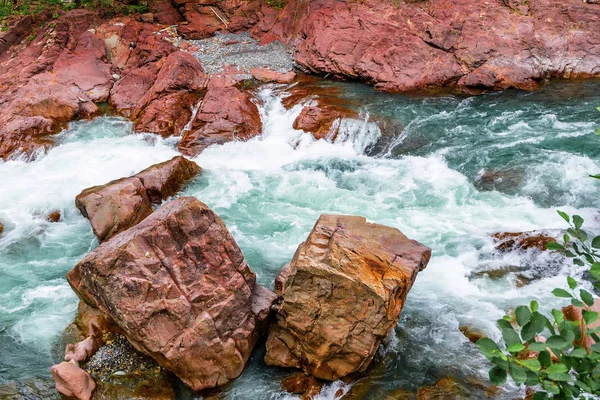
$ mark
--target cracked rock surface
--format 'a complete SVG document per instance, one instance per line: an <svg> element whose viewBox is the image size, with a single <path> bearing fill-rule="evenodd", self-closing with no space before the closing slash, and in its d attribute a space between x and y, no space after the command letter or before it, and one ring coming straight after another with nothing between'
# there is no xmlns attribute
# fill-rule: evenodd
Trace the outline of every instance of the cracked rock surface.
<svg viewBox="0 0 600 400"><path fill-rule="evenodd" d="M368 223L363 217L338 215L322 215L305 242L300 245L292 261L282 271L276 282L277 292L283 299L277 310L276 322L271 325L266 345L267 349L265 361L268 365L299 368L320 379L335 380L352 373L364 371L371 361L378 347L396 325L407 295L419 271L425 268L431 255L431 249L405 236L397 229L382 225Z"/></svg>
<svg viewBox="0 0 600 400"><path fill-rule="evenodd" d="M134 347L146 353L196 391L224 384L240 375L260 334L264 329L275 294L257 284L255 275L245 262L241 251L222 221L205 205L193 197L181 197L165 204L140 223L105 242L87 256L67 275L68 281L82 300L108 314L123 331Z"/></svg>

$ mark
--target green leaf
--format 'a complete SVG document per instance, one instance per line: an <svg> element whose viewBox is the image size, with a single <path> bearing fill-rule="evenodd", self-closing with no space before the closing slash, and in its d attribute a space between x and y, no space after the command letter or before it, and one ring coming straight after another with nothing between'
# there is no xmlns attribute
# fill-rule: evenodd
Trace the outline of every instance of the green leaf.
<svg viewBox="0 0 600 400"><path fill-rule="evenodd" d="M543 367L548 367L552 364L551 357L550 353L546 350L542 351L541 351L538 356L538 360Z"/></svg>
<svg viewBox="0 0 600 400"><path fill-rule="evenodd" d="M545 343L539 342L533 342L535 343L530 343L527 348L531 351L542 351L546 350L547 346Z"/></svg>
<svg viewBox="0 0 600 400"><path fill-rule="evenodd" d="M571 298L573 297L570 293L563 289L557 288L552 291L552 294L557 297L564 298Z"/></svg>
<svg viewBox="0 0 600 400"><path fill-rule="evenodd" d="M592 275L596 274L600 274L600 263L593 263L590 268L590 272Z"/></svg>
<svg viewBox="0 0 600 400"><path fill-rule="evenodd" d="M546 346L552 349L562 349L568 347L570 344L561 336L554 335L547 339Z"/></svg>
<svg viewBox="0 0 600 400"><path fill-rule="evenodd" d="M598 109L596 110L600 111L600 106L599 106L595 108Z"/></svg>
<svg viewBox="0 0 600 400"><path fill-rule="evenodd" d="M561 331L561 335L560 336L570 345L566 347L570 347L573 342L575 339L575 334L573 330L566 329L562 329ZM577 322L578 325L575 329L576 332L579 333L579 323Z"/></svg>
<svg viewBox="0 0 600 400"><path fill-rule="evenodd" d="M515 312L516 318L518 325L522 327L523 326L531 320L531 313L528 307L524 306L520 306L516 308Z"/></svg>
<svg viewBox="0 0 600 400"><path fill-rule="evenodd" d="M521 344L521 340L518 334L512 328L502 329L502 335L505 342L507 346L511 346L515 344Z"/></svg>
<svg viewBox="0 0 600 400"><path fill-rule="evenodd" d="M600 179L600 174L596 174L598 175L590 175L588 176L596 179ZM596 131L599 132L600 132L600 128L597 128Z"/></svg>
<svg viewBox="0 0 600 400"><path fill-rule="evenodd" d="M551 312L554 318L556 323L559 324L564 320L564 315L560 310L554 309Z"/></svg>
<svg viewBox="0 0 600 400"><path fill-rule="evenodd" d="M493 357L490 361L495 365L504 370L508 369L509 365L509 363L505 360L499 357Z"/></svg>
<svg viewBox="0 0 600 400"><path fill-rule="evenodd" d="M537 392L533 394L532 400L547 400L548 398L548 397L547 393L543 392Z"/></svg>
<svg viewBox="0 0 600 400"><path fill-rule="evenodd" d="M549 393L552 394L558 394L560 393L560 389L559 388L554 382L545 380L542 383L543 388Z"/></svg>
<svg viewBox="0 0 600 400"><path fill-rule="evenodd" d="M592 295L590 293L583 289L581 289L580 292L580 296L586 305L591 306L594 304L594 299Z"/></svg>
<svg viewBox="0 0 600 400"><path fill-rule="evenodd" d="M599 317L599 316L598 312L597 312L585 310L582 311L583 317L587 325L589 325L597 321Z"/></svg>
<svg viewBox="0 0 600 400"><path fill-rule="evenodd" d="M557 212L568 224L570 221L570 217L566 213L559 210L557 210Z"/></svg>
<svg viewBox="0 0 600 400"><path fill-rule="evenodd" d="M495 342L488 338L485 337L480 339L476 342L476 345L481 352L483 354L487 357L489 358L495 355L499 352L499 348Z"/></svg>
<svg viewBox="0 0 600 400"><path fill-rule="evenodd" d="M594 135L595 134L600 136L600 126L598 129L597 127L594 131Z"/></svg>
<svg viewBox="0 0 600 400"><path fill-rule="evenodd" d="M525 385L528 386L535 386L539 384L539 378L537 373L530 370L525 370L526 374L526 378Z"/></svg>
<svg viewBox="0 0 600 400"><path fill-rule="evenodd" d="M588 354L586 350L582 348L576 348L570 352L569 355L570 357L579 358L583 358L587 356Z"/></svg>
<svg viewBox="0 0 600 400"><path fill-rule="evenodd" d="M489 375L490 381L491 383L497 386L502 385L506 382L507 374L505 370L498 367L494 367L489 371Z"/></svg>
<svg viewBox="0 0 600 400"><path fill-rule="evenodd" d="M592 247L595 248L600 248L600 236L595 236L597 237L594 237L591 243Z"/></svg>
<svg viewBox="0 0 600 400"><path fill-rule="evenodd" d="M526 371L521 367L515 364L510 364L509 368L509 372L513 380L516 385L520 385L525 382L527 378Z"/></svg>
<svg viewBox="0 0 600 400"><path fill-rule="evenodd" d="M530 304L530 308L532 312L537 312L539 308L539 303L537 301L533 300Z"/></svg>
<svg viewBox="0 0 600 400"><path fill-rule="evenodd" d="M567 278L567 282L570 289L572 290L576 288L577 286L577 282L576 280L569 276Z"/></svg>
<svg viewBox="0 0 600 400"><path fill-rule="evenodd" d="M496 321L497 325L498 326L500 330L507 329L512 329L512 325L507 320L503 319L500 319Z"/></svg>
<svg viewBox="0 0 600 400"><path fill-rule="evenodd" d="M548 377L552 380L562 382L567 382L571 381L571 378L569 374L565 373L557 373L553 374L549 374Z"/></svg>
<svg viewBox="0 0 600 400"><path fill-rule="evenodd" d="M577 299L573 298L572 300L571 298L571 304L577 307L583 307L585 306L584 303Z"/></svg>
<svg viewBox="0 0 600 400"><path fill-rule="evenodd" d="M525 346L521 343L516 343L507 347L507 351L511 353L517 353L525 349Z"/></svg>
<svg viewBox="0 0 600 400"><path fill-rule="evenodd" d="M579 259L573 259L572 263L579 266L583 266L585 265L583 261Z"/></svg>
<svg viewBox="0 0 600 400"><path fill-rule="evenodd" d="M525 359L518 362L524 367L533 371L540 371L541 369L541 362L535 359Z"/></svg>
<svg viewBox="0 0 600 400"><path fill-rule="evenodd" d="M573 215L573 223L575 227L577 230L580 229L583 224L584 220L581 216L577 215Z"/></svg>
<svg viewBox="0 0 600 400"><path fill-rule="evenodd" d="M556 363L554 364L553 364L546 369L546 371L548 374L557 373L564 373L568 372L568 369L564 364L560 363Z"/></svg>
<svg viewBox="0 0 600 400"><path fill-rule="evenodd" d="M521 336L523 340L528 341L532 340L535 336L537 334L543 331L545 326L546 320L543 315L537 312L533 313L530 321L522 328L521 332Z"/></svg>
<svg viewBox="0 0 600 400"><path fill-rule="evenodd" d="M546 249L549 250L563 250L565 249L564 246L556 242L548 242L546 245Z"/></svg>

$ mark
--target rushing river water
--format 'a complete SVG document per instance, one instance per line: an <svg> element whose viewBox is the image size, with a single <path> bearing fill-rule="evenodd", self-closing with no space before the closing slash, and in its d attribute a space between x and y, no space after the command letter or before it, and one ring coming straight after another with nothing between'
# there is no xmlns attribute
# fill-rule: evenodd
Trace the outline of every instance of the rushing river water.
<svg viewBox="0 0 600 400"><path fill-rule="evenodd" d="M337 382L325 387L320 397L328 400L341 387L353 398L385 399L388 392L401 387L411 390L449 375L468 382L485 378L487 364L458 328L465 324L498 338L494 324L508 309L535 298L547 309L562 304L549 294L551 288L565 285L565 273L578 273L554 254L530 252L496 253L491 232L565 228L555 209L583 215L589 228L598 228L599 182L586 176L600 171L600 142L593 132L600 123L600 82L556 83L537 93L511 91L474 97L385 95L358 84L323 83L341 89L341 96L356 104L362 116L388 120L381 131L368 124L344 124L341 138L332 144L291 128L300 107L284 110L276 88L262 88L258 93L264 125L263 135L248 142L211 147L195 159L204 172L183 190L211 206L225 221L262 284L272 287L274 278L306 236L321 213L360 214L377 223L391 225L434 249L429 267L420 274L408 298L398 327L380 350L366 378L353 386ZM75 123L57 137L58 145L34 162L11 161L0 164L0 221L6 226L0 238L0 384L49 378L53 344L74 316L78 300L63 277L97 242L88 223L74 207L74 198L82 189L135 173L148 166L175 156L177 140L131 134L131 123L119 118L106 117ZM263 366L261 348L253 356L244 375L221 391L225 399L280 399L293 397L282 393L278 384L287 371ZM519 278L533 281L521 288L514 272L494 281L479 272L515 266L523 269ZM48 223L44 217L55 209L64 216L59 223ZM514 387L500 390L498 397L514 398Z"/></svg>

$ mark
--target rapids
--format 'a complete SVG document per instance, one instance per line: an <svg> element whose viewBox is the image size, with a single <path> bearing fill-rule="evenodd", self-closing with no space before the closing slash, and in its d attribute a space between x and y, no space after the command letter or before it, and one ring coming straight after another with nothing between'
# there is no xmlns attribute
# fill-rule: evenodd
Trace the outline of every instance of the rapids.
<svg viewBox="0 0 600 400"><path fill-rule="evenodd" d="M396 95L382 94L360 84L324 82L356 106L365 121L344 121L337 141L317 140L291 126L301 106L286 110L281 103L281 87L266 86L256 92L264 127L261 138L210 147L194 159L203 169L202 175L185 188L184 194L196 196L224 219L261 283L271 287L278 270L290 259L321 213L361 214L374 222L390 225L434 249L429 267L420 274L408 298L398 327L380 350L366 377L351 386L337 381L323 388L320 399L332 399L339 388L350 393L350 398L384 399L389 392L400 387L412 390L448 375L467 381L486 379L487 362L457 328L465 323L498 339L494 321L515 306L536 298L544 310L563 303L549 295L552 288L565 285L565 275L580 273L554 254L530 252L496 253L490 234L497 231L549 230L566 228L556 209L584 216L587 228L599 229L600 183L587 175L600 172L600 140L592 132L600 123L598 82L555 83L536 93L509 91L476 97ZM131 174L176 155L177 139L132 133L130 122L116 117L101 117L94 120L76 122L57 136L57 145L34 162L0 161L0 220L5 226L0 242L0 384L48 378L57 339L73 317L78 302L63 275L97 244L90 226L73 205L75 196L84 188ZM294 399L280 390L279 383L286 371L264 366L259 347L242 376L222 390L223 399ZM475 273L515 265L522 266L531 283L524 288L517 287L513 273L497 281ZM46 222L45 216L55 209L63 214L60 223ZM498 398L515 398L515 389L508 386L498 393ZM387 121L378 127L377 118ZM182 389L182 398L191 395Z"/></svg>

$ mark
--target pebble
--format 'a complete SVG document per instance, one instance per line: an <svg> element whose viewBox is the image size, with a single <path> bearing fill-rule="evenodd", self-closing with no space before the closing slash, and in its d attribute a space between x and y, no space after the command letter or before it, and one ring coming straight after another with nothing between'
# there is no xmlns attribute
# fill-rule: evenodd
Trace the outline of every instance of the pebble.
<svg viewBox="0 0 600 400"><path fill-rule="evenodd" d="M253 68L268 68L274 71L284 73L292 71L295 65L292 55L284 45L277 41L261 46L258 41L252 39L248 32L237 34L217 32L213 37L200 40L186 40L195 50L192 54L199 60L207 73L213 74L222 72L225 65L230 65L241 71L248 71Z"/></svg>

